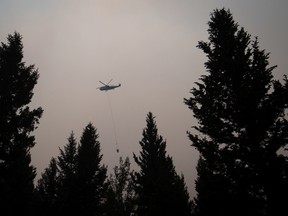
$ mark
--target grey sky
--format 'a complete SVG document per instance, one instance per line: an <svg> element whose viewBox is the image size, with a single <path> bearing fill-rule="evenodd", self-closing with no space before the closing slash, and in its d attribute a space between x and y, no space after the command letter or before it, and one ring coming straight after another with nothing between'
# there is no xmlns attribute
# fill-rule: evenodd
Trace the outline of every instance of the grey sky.
<svg viewBox="0 0 288 216"><path fill-rule="evenodd" d="M178 173L183 173L192 196L194 195L194 179L196 175L195 167L198 157L196 150L191 147L186 132L195 122L190 111L183 103L183 98L188 97L193 84L204 72L205 55L196 46L199 40L207 41L207 24L210 14L214 9L225 7L230 9L236 21L253 36L259 36L260 48L271 52L270 61L271 66L276 64L275 77L281 80L287 69L288 31L287 18L288 1L284 0L164 0L86 0L82 1L62 0L0 0L0 42L6 42L7 35L17 31L23 36L24 50L24 57L27 64L34 64L39 68L40 78L35 90L32 106L42 106L44 114L40 121L39 127L35 133L37 144L32 150L32 162L37 168L38 177L53 156L58 156L59 152L58 148L64 146L72 130L79 141L83 128L91 121L98 130L105 164L111 169L117 164L120 156L129 156L133 165L132 152L139 154L140 147L138 142L142 137L142 130L145 126L146 113L151 110L156 117L159 132L167 141L167 153L172 156ZM121 83L122 87L108 93L111 101L120 154L116 153L114 133L107 93L96 90L100 85L99 80L106 82L113 78L113 84Z"/></svg>

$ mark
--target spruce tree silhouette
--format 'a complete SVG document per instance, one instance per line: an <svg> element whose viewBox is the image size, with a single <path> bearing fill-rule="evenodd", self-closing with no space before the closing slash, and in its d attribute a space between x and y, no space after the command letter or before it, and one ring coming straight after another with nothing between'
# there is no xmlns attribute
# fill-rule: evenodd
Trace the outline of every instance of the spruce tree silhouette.
<svg viewBox="0 0 288 216"><path fill-rule="evenodd" d="M189 200L189 196L184 181L184 177L177 176L173 162L171 157L166 155L166 143L160 135L158 135L158 131L153 114L149 112L146 119L147 126L143 131L143 137L140 143L142 149L138 157L134 154L134 160L140 166L140 171L135 173L133 179L137 200L136 198L137 208L137 215L147 215L151 216L162 215L191 215L191 204Z"/></svg>
<svg viewBox="0 0 288 216"><path fill-rule="evenodd" d="M98 135L95 127L90 122L84 129L80 142L78 149L78 154L77 158L78 162L77 167L77 174L78 176L77 187L79 211L80 215L100 215L102 208L102 202L105 197L105 191L104 183L106 179L107 168L103 165L101 165L103 155L101 154L100 143L98 140L99 135Z"/></svg>
<svg viewBox="0 0 288 216"><path fill-rule="evenodd" d="M63 214L68 214L73 215L76 211L78 207L78 196L77 191L78 187L77 183L78 175L77 170L78 162L77 142L73 132L73 130L68 138L68 143L64 146L64 150L60 149L60 154L57 158L58 172L58 183L59 181L57 201L56 203L59 207L59 211Z"/></svg>
<svg viewBox="0 0 288 216"><path fill-rule="evenodd" d="M198 176L196 183L197 196L194 202L194 215L279 215L285 208L284 200L287 200L287 158L279 151L287 146L288 126L286 116L288 101L288 86L286 76L283 83L273 79L272 72L276 66L269 67L269 54L259 48L257 36L253 41L249 34L234 21L231 12L223 8L214 10L208 23L209 42L199 41L198 46L206 55L208 59L205 65L207 74L202 76L191 90L192 96L184 101L200 124L193 126L196 131L188 133L194 147L199 151L200 157L197 168Z"/></svg>
<svg viewBox="0 0 288 216"><path fill-rule="evenodd" d="M28 215L33 207L33 198L34 186L33 181L36 175L36 170L31 164L31 159L30 150L35 144L35 138L31 133L35 130L43 111L41 108L30 110L28 105L31 101L33 94L33 89L37 82L39 76L38 71L33 65L26 66L23 60L23 49L22 38L20 34L16 32L7 36L8 44L2 43L0 46L0 194L1 212L8 212L13 216L20 208L22 214Z"/></svg>
<svg viewBox="0 0 288 216"><path fill-rule="evenodd" d="M73 132L69 135L68 141L63 150L59 148L60 154L56 160L52 158L49 166L42 175L37 188L44 202L42 206L50 212L60 215L103 215L103 203L105 199L105 184L107 168L103 165L101 165L102 158L102 154L100 154L100 145L96 128L90 123L84 128L79 145L78 145ZM43 215L47 215L46 211Z"/></svg>

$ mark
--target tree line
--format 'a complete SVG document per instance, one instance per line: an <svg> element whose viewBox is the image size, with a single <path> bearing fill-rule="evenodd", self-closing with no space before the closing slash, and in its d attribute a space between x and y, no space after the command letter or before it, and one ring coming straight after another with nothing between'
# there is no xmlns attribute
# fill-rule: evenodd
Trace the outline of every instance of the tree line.
<svg viewBox="0 0 288 216"><path fill-rule="evenodd" d="M227 216L232 215L282 215L285 211L285 206L288 196L288 158L287 154L288 134L287 109L288 105L288 83L286 75L282 81L273 79L273 71L277 66L269 66L269 53L259 48L258 37L254 38L235 22L230 10L223 8L212 11L208 25L208 41L199 41L197 47L204 52L208 60L204 63L205 73L195 82L190 91L191 96L183 101L198 122L187 134L193 146L199 153L199 159L197 164L196 197L189 197L184 176L177 173L172 158L166 151L166 142L158 132L155 116L149 111L146 117L146 126L143 130L142 138L139 142L141 149L139 153L133 153L133 159L139 167L139 171L131 170L129 157L119 159L119 165L115 166L112 174L107 175L107 166L102 162L101 145L98 139L99 135L95 126L88 122L78 143L72 131L64 147L59 149L59 155L52 158L36 184L34 184L36 169L31 163L30 149L36 144L33 132L37 127L43 111L41 107L31 110L29 104L33 96L33 89L40 75L34 65L26 65L23 61L23 51L22 36L17 32L7 36L7 43L1 43L0 50L0 211L9 215L19 214L28 215L135 215L143 216L164 215L202 216L211 215Z"/></svg>

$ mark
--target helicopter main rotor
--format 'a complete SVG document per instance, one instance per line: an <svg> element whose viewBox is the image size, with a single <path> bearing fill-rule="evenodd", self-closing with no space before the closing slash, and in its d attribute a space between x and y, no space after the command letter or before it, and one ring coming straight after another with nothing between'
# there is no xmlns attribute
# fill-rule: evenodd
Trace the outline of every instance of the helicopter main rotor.
<svg viewBox="0 0 288 216"><path fill-rule="evenodd" d="M99 81L100 83L106 86L109 86L110 82L114 79L112 79L106 84L101 81Z"/></svg>

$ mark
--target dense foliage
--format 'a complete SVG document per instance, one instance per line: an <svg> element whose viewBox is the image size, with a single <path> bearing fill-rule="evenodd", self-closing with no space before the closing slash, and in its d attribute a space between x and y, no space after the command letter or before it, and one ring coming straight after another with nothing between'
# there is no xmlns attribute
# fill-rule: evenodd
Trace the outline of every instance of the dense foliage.
<svg viewBox="0 0 288 216"><path fill-rule="evenodd" d="M18 209L22 209L22 213L26 213L30 211L34 200L34 188L33 181L36 175L36 170L31 164L31 159L30 150L35 144L35 138L31 133L35 130L43 111L41 108L31 110L28 106L32 99L34 86L36 85L39 76L38 71L33 65L26 66L23 60L23 49L22 38L20 34L15 32L13 35L8 35L8 44L2 43L0 47L0 195L1 211L6 212L8 211L12 213Z"/></svg>
<svg viewBox="0 0 288 216"><path fill-rule="evenodd" d="M199 124L194 126L195 133L188 133L194 147L199 151L200 157L197 168L198 172L198 177L196 181L196 189L198 193L194 203L194 215L274 215L284 210L284 200L287 200L287 157L280 153L287 146L288 130L288 123L285 117L288 103L288 86L286 76L283 83L274 79L272 73L276 66L269 67L269 55L259 48L258 39L251 40L251 36L235 22L229 10L222 9L214 11L208 24L209 42L200 41L198 46L206 55L208 59L205 64L207 75L203 75L191 91L192 96L185 100Z"/></svg>
<svg viewBox="0 0 288 216"><path fill-rule="evenodd" d="M183 176L181 177L177 174L171 157L166 154L166 143L160 135L158 135L158 129L153 114L149 112L146 119L147 126L143 131L143 137L140 143L142 149L139 156L134 155L135 162L139 165L140 171L135 173L134 179L133 179L137 196L137 215L190 215L191 211L191 207L187 190L185 185Z"/></svg>
<svg viewBox="0 0 288 216"><path fill-rule="evenodd" d="M98 140L98 135L95 127L90 122L84 129L81 139L78 145L73 132L69 135L68 142L64 147L64 150L60 149L60 154L57 159L52 158L49 166L42 175L38 182L38 192L42 200L42 208L47 210L41 214L49 215L52 214L77 215L93 215L102 213L103 203L105 196L105 184L107 168L101 164L102 156L100 153L100 143Z"/></svg>
<svg viewBox="0 0 288 216"><path fill-rule="evenodd" d="M130 167L130 161L127 156L124 161L122 157L120 157L119 162L119 166L115 166L113 170L114 172L109 177L106 183L106 198L104 208L105 215L110 216L118 215L119 216L129 216L135 212L135 203L136 195L133 186L132 178L133 172Z"/></svg>

